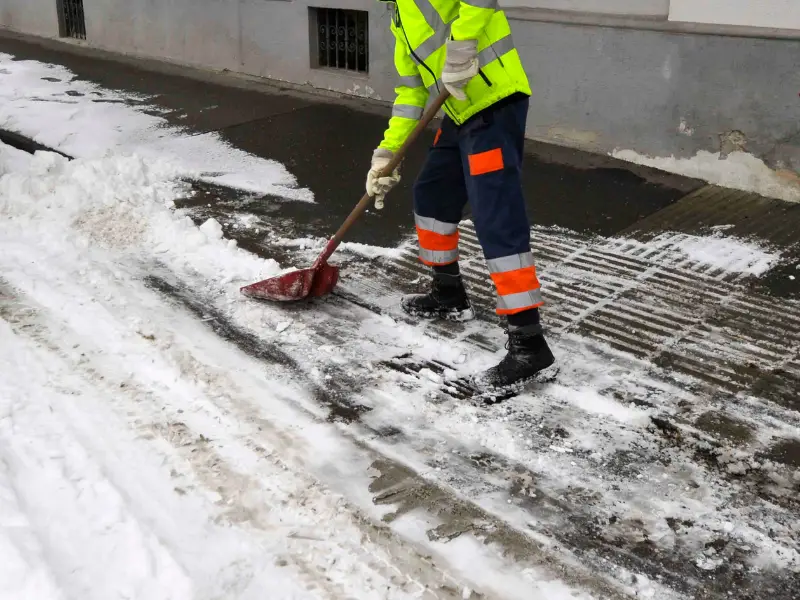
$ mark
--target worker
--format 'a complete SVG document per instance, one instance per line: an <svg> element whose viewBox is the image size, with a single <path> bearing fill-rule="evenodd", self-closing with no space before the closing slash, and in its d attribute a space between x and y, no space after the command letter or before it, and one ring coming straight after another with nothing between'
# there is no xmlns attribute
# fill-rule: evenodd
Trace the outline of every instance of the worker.
<svg viewBox="0 0 800 600"><path fill-rule="evenodd" d="M391 30L395 36L394 61L398 79L392 113L381 144L374 150L365 188L381 210L386 194L402 179L399 166L390 176L379 176L422 116L429 97L445 89L451 94L443 107L444 117L412 191L420 260L433 269L430 293L403 297L402 308L412 316L463 321L475 317L459 270L459 224L468 201L477 233L497 295L496 312L506 318L507 354L500 363L475 379L480 387L497 389L549 378L556 372L555 359L544 337L539 312L543 300L530 245L530 229L521 182L524 135L531 88L512 38L509 22L495 0L389 0L392 16Z"/></svg>

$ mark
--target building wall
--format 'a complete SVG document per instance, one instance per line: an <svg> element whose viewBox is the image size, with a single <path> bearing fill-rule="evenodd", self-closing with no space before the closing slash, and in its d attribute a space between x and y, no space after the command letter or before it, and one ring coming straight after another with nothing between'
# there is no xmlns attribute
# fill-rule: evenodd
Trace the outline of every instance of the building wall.
<svg viewBox="0 0 800 600"><path fill-rule="evenodd" d="M800 82L797 78L797 66L800 62L800 41L772 40L528 22L514 22L513 30L534 90L528 124L530 136L606 151L621 147L656 156L691 156L699 150L717 151L741 131L748 142L746 148L758 156L768 156L780 144L788 144L800 129Z"/></svg>
<svg viewBox="0 0 800 600"><path fill-rule="evenodd" d="M667 17L670 9L670 0L499 0L504 8L520 7L571 12L616 15L660 17Z"/></svg>
<svg viewBox="0 0 800 600"><path fill-rule="evenodd" d="M84 0L84 8L88 42L101 48L155 57L217 69L239 69L239 25L238 0L175 0L166 2L157 0ZM270 2L262 1L268 7Z"/></svg>
<svg viewBox="0 0 800 600"><path fill-rule="evenodd" d="M630 12L647 23L667 22L669 10L678 0L632 0L500 0L504 4L544 9L549 19L513 19L512 30L534 90L527 126L530 137L602 152L625 148L653 156L691 156L699 150L715 151L741 146L777 166L800 168L800 86L795 72L800 61L800 36L796 39L764 39L658 30L654 28L591 25L552 21L552 9L557 6L582 15L593 10ZM370 0L85 0L87 43L107 49L216 69L224 69L386 101L393 98L393 38L387 27L390 16L386 4ZM361 9L369 12L370 63L367 75L312 67L309 34L309 2L314 6ZM58 35L54 0L1 0L3 24L19 30L42 35ZM739 3L740 9L753 0L725 0ZM762 2L781 2L790 0L758 0Z"/></svg>
<svg viewBox="0 0 800 600"><path fill-rule="evenodd" d="M279 0L242 0L242 37L241 70L248 74L310 85L320 88L388 101L393 98L393 36L388 28L391 16L386 5L376 0L320 0L309 2L302 0L290 2ZM325 8L365 9L369 11L368 23L369 49L370 53L369 72L364 74L312 68L309 37L309 5Z"/></svg>
<svg viewBox="0 0 800 600"><path fill-rule="evenodd" d="M0 26L36 35L55 37L59 35L59 24L54 0L0 0Z"/></svg>
<svg viewBox="0 0 800 600"><path fill-rule="evenodd" d="M181 63L217 69L224 69L378 99L390 100L393 92L391 81L383 75L391 68L391 34L385 26L388 15L386 6L374 0L319 0L313 6L361 9L369 9L371 59L370 70L375 76L311 69L309 34L309 3L305 1L267 0L175 0L171 2L149 0L84 0L87 25L87 41L98 47L122 52L162 58Z"/></svg>
<svg viewBox="0 0 800 600"><path fill-rule="evenodd" d="M687 22L788 29L800 29L800 3L794 0L671 0L669 10L669 17L671 21L682 21Z"/></svg>

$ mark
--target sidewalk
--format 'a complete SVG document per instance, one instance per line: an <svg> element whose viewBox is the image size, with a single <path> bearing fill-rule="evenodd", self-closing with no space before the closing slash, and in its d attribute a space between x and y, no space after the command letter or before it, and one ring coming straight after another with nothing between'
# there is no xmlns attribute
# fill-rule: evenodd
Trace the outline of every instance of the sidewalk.
<svg viewBox="0 0 800 600"><path fill-rule="evenodd" d="M464 274L482 319L464 326L407 324L397 309L398 295L425 284L425 271L414 258L410 185L425 156L425 143L413 150L404 167L405 180L380 213L371 210L353 230L349 246L336 256L344 267L338 294L314 306L260 307L230 297L232 287L195 289L167 271L155 252L144 282L181 310L181 320L196 321L267 370L278 365L314 389L306 403L323 412L347 441L368 449L375 461L368 492L354 486L352 496L397 509L387 521L412 512L424 512L427 538L438 550L468 537L497 548L518 565L543 565L599 598L754 599L767 587L773 600L793 600L799 591L796 533L798 467L800 458L800 274L796 232L800 230L800 207L573 150L529 142L524 184L533 225L533 246L547 299L544 322L565 370L564 382L485 411L470 406L456 396L435 396L436 383L448 373L493 360L502 350L503 336L492 323L493 294L471 222L462 223ZM296 179L296 189L276 177L275 192L264 196L205 181L194 182L195 195L178 202L198 225L215 218L227 240L284 266L308 264L361 196L370 155L386 124L386 110L354 101L340 104L285 90L250 89L176 75L177 68L144 69L131 60L113 62L93 51L67 52L59 42L35 43L0 33L0 53L67 67L78 79L125 92L132 107L139 101L194 140L214 131L235 148L282 164ZM24 148L47 137L79 149L82 138L67 127L60 135L21 126L9 107L6 129L0 118L0 139ZM36 117L50 106L82 99L70 88L61 97L40 97L27 109ZM90 101L112 105L120 99L98 96ZM315 202L303 201L303 187L313 192Z"/></svg>
<svg viewBox="0 0 800 600"><path fill-rule="evenodd" d="M300 187L308 187L323 208L288 204L278 214L298 224L298 234L323 235L335 230L362 193L364 172L386 125L388 110L357 100L332 100L228 77L229 86L218 83L226 76L122 57L87 49L51 41L27 39L0 30L0 51L28 59L63 65L78 77L102 86L148 97L148 102L163 108L161 114L169 123L199 133L217 132L235 147L252 154L279 161L297 177ZM604 156L528 141L524 185L532 224L607 236L635 232L640 221L648 231L668 226L676 231L693 234L704 228L729 225L731 217L737 218L736 235L756 235L799 258L793 232L800 228L800 206L752 194L706 186L702 182ZM410 225L411 186L432 140L432 132L412 150L404 166L404 180L393 193L383 213L371 215L350 234L355 242L393 246ZM779 267L758 284L785 298L800 293L800 278L790 279L794 265ZM682 203L678 209L683 219L663 221L661 211L705 186L714 203ZM188 71L191 77L175 74Z"/></svg>
<svg viewBox="0 0 800 600"><path fill-rule="evenodd" d="M162 115L171 123L198 132L217 131L237 148L284 163L327 209L322 227L336 223L347 214L362 193L363 182L373 148L380 141L389 114L381 107L364 113L364 104L357 101L335 104L286 91L281 93L258 92L140 68L127 63L112 62L91 56L96 53L85 49L79 54L66 52L51 43L43 45L0 34L0 50L20 57L67 66L78 77L111 88L149 96L149 101L167 109ZM618 232L700 187L702 183L609 158L530 142L524 181L533 223L552 225L607 235ZM393 194L384 213L356 232L361 241L377 241L377 236L390 235L397 225L406 225L411 205L410 186L432 139L432 133L412 150L404 167L404 182ZM369 233L377 220L380 233Z"/></svg>

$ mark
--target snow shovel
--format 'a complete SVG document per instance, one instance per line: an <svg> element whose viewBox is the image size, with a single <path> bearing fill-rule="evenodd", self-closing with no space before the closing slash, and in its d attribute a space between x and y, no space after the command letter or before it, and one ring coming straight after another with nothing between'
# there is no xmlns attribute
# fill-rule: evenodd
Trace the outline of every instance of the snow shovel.
<svg viewBox="0 0 800 600"><path fill-rule="evenodd" d="M247 297L283 302L297 301L309 297L318 297L330 293L337 284L339 276L339 267L327 264L327 261L336 249L349 229L368 207L372 200L369 194L365 194L310 268L294 271L242 287L240 291ZM390 162L382 171L381 176L389 175L402 161L407 151L441 108L450 94L445 90L436 98Z"/></svg>

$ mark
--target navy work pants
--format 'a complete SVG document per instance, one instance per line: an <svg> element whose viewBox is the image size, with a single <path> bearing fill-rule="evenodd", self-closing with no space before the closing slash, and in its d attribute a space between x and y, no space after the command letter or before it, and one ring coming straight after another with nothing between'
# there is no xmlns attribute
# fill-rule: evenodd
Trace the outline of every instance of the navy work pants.
<svg viewBox="0 0 800 600"><path fill-rule="evenodd" d="M477 235L498 293L497 313L513 314L539 306L543 303L530 248L530 227L525 205L521 182L524 137L529 97L520 95L505 100L476 115L459 127L449 118L445 118L414 187L414 209L420 248L420 259L426 264L433 266L452 264L458 260L458 224L462 218L466 204L470 206Z"/></svg>

